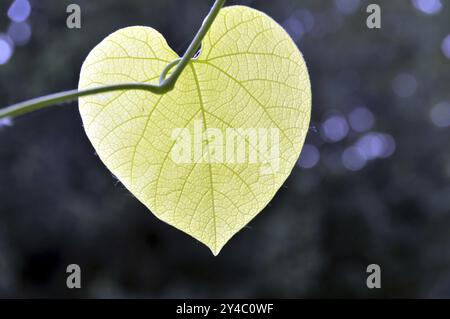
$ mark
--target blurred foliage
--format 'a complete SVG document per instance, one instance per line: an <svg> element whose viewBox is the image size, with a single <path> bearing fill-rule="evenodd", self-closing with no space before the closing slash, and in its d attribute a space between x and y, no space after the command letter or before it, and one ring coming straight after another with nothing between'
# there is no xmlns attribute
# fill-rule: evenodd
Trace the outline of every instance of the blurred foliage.
<svg viewBox="0 0 450 319"><path fill-rule="evenodd" d="M382 30L369 30L365 24L369 1L349 0L322 1L312 0L228 1L228 3L249 5L265 12L284 25L296 40L309 66L313 87L313 122L307 143L319 150L320 160L310 169L297 167L271 204L215 258L199 243L156 219L116 181L97 158L84 133L75 102L14 119L13 127L0 127L0 296L5 297L323 297L450 297L450 148L450 127L437 127L430 119L430 112L436 104L450 101L450 62L442 52L441 42L450 32L450 1L441 0L442 8L433 16L417 9L417 1L382 1ZM82 9L82 30L70 30L65 27L66 6L74 1L31 0L32 12L28 21L33 31L27 45L16 47L11 60L0 68L0 107L35 96L77 87L79 68L90 49L111 32L128 25L149 25L163 33L172 47L180 54L185 50L213 1L137 0L77 0ZM365 134L351 129L338 142L330 142L324 134L324 121L332 115L345 119L359 105L371 111L375 120L372 131L388 133L395 140L396 148L392 156L367 162L360 170L348 170L342 162L342 154ZM82 267L83 289L71 291L65 287L66 265L76 263ZM382 267L382 290L366 289L366 266L373 262ZM12 1L0 1L0 33L5 32L10 22L6 13Z"/></svg>

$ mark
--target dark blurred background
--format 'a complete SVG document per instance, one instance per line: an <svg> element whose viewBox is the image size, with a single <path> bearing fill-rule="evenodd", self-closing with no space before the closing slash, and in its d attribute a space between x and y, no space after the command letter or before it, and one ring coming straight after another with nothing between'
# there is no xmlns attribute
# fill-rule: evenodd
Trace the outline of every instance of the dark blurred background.
<svg viewBox="0 0 450 319"><path fill-rule="evenodd" d="M208 249L186 235L159 221L125 189L104 167L94 152L83 130L75 102L0 123L0 297L147 297L151 298L302 297L450 297L450 0L365 1L361 0L241 0L227 3L249 5L270 15L288 30L305 56L312 79L313 101L311 130L297 167L271 204L250 225L231 240L218 257L213 257ZM84 59L92 48L112 31L131 25L149 25L162 32L174 50L182 54L211 6L213 0L96 0L0 0L0 107L33 97L77 87L79 70ZM366 6L374 1L382 7L382 29L372 31L366 27ZM66 7L75 1L82 8L82 30L66 28ZM366 266L373 263L380 264L382 272L382 289L369 290L366 286ZM66 289L66 267L74 262L82 268L82 289Z"/></svg>

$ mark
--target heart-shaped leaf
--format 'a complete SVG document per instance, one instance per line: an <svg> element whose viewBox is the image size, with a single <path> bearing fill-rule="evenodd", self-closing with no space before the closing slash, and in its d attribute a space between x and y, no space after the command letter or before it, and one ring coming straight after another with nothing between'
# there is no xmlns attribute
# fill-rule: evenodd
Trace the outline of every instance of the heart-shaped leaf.
<svg viewBox="0 0 450 319"><path fill-rule="evenodd" d="M162 95L141 91L121 91L81 98L80 111L86 132L101 160L138 199L160 219L192 236L208 246L216 256L229 239L241 229L267 205L292 171L301 150L309 126L311 102L310 84L306 66L301 54L289 35L272 19L259 11L243 6L234 6L222 9L202 43L201 53L184 70L172 91ZM84 89L101 85L129 82L155 83L166 66L178 57L159 33L151 28L138 26L122 29L110 35L92 50L82 67L79 88ZM182 145L189 145L193 149L185 149Z"/></svg>

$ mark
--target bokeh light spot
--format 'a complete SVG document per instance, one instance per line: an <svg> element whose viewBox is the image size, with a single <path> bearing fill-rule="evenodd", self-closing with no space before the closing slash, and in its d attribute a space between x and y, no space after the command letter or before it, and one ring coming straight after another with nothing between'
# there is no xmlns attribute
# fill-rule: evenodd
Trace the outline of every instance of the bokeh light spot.
<svg viewBox="0 0 450 319"><path fill-rule="evenodd" d="M5 127L9 127L13 125L13 121L12 118L8 117L6 118L4 118L0 119L0 128Z"/></svg>
<svg viewBox="0 0 450 319"><path fill-rule="evenodd" d="M430 118L433 124L438 127L442 128L449 127L450 125L450 103L446 102L441 102L433 107L430 112Z"/></svg>
<svg viewBox="0 0 450 319"><path fill-rule="evenodd" d="M362 156L367 160L373 160L379 158L385 158L389 157L394 153L396 148L396 144L394 138L388 134L372 132L366 134L358 140L355 146L359 151Z"/></svg>
<svg viewBox="0 0 450 319"><path fill-rule="evenodd" d="M318 149L318 148L313 145L309 144L305 144L302 150L298 164L300 167L308 169L312 168L317 165L320 159L320 153Z"/></svg>
<svg viewBox="0 0 450 319"><path fill-rule="evenodd" d="M7 37L3 36L0 35L0 65L3 65L7 63L10 59L13 54L14 50L14 48L11 42Z"/></svg>
<svg viewBox="0 0 450 319"><path fill-rule="evenodd" d="M28 0L15 0L11 5L8 10L7 14L10 19L15 22L22 22L28 19L29 16L31 12L31 8L30 4Z"/></svg>
<svg viewBox="0 0 450 319"><path fill-rule="evenodd" d="M16 46L18 46L25 45L29 40L31 36L31 29L30 25L26 22L14 22L12 23L11 23L8 29L8 35L13 41Z"/></svg>
<svg viewBox="0 0 450 319"><path fill-rule="evenodd" d="M411 74L407 73L401 73L394 79L392 83L392 87L394 91L399 97L406 98L410 97L415 94L416 90L417 90L418 84L415 76Z"/></svg>
<svg viewBox="0 0 450 319"><path fill-rule="evenodd" d="M302 23L304 27L306 32L312 31L314 27L315 22L315 18L313 14L308 10L298 10L295 14L295 15Z"/></svg>
<svg viewBox="0 0 450 319"><path fill-rule="evenodd" d="M450 59L450 34L443 40L441 48L444 55L449 59Z"/></svg>
<svg viewBox="0 0 450 319"><path fill-rule="evenodd" d="M371 111L368 109L364 107L357 107L350 113L348 117L350 125L353 130L357 132L364 132L369 130L373 127L375 120L373 115Z"/></svg>
<svg viewBox="0 0 450 319"><path fill-rule="evenodd" d="M338 11L344 14L350 14L354 13L359 9L361 1L359 0L335 0L335 4Z"/></svg>
<svg viewBox="0 0 450 319"><path fill-rule="evenodd" d="M321 127L321 132L323 137L327 140L333 142L337 142L343 140L347 136L349 131L349 127L345 117L335 115L330 117L324 121Z"/></svg>
<svg viewBox="0 0 450 319"><path fill-rule="evenodd" d="M292 38L295 41L299 41L305 32L305 28L303 24L300 20L295 17L291 17L285 21L284 26L286 30Z"/></svg>
<svg viewBox="0 0 450 319"><path fill-rule="evenodd" d="M434 15L438 13L442 10L442 5L441 0L412 0L412 2L415 8L421 12L430 15Z"/></svg>
<svg viewBox="0 0 450 319"><path fill-rule="evenodd" d="M366 165L367 161L364 156L361 152L357 147L349 147L343 152L342 157L342 163L346 169L353 171L357 171L362 169Z"/></svg>

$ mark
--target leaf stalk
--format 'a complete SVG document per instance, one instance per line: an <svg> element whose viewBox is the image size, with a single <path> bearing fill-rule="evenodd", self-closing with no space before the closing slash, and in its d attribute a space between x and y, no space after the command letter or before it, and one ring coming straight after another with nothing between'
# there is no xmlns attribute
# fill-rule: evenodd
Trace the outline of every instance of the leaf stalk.
<svg viewBox="0 0 450 319"><path fill-rule="evenodd" d="M188 48L182 57L170 63L163 71L161 75L159 84L138 83L127 83L101 86L84 90L72 90L51 94L15 104L2 109L0 109L0 119L16 117L22 115L61 103L71 101L81 97L110 92L128 90L141 90L150 92L161 95L173 90L179 77L199 49L206 34L209 30L226 0L216 0L210 11L204 21ZM175 68L168 78L166 78L168 74L175 66Z"/></svg>

